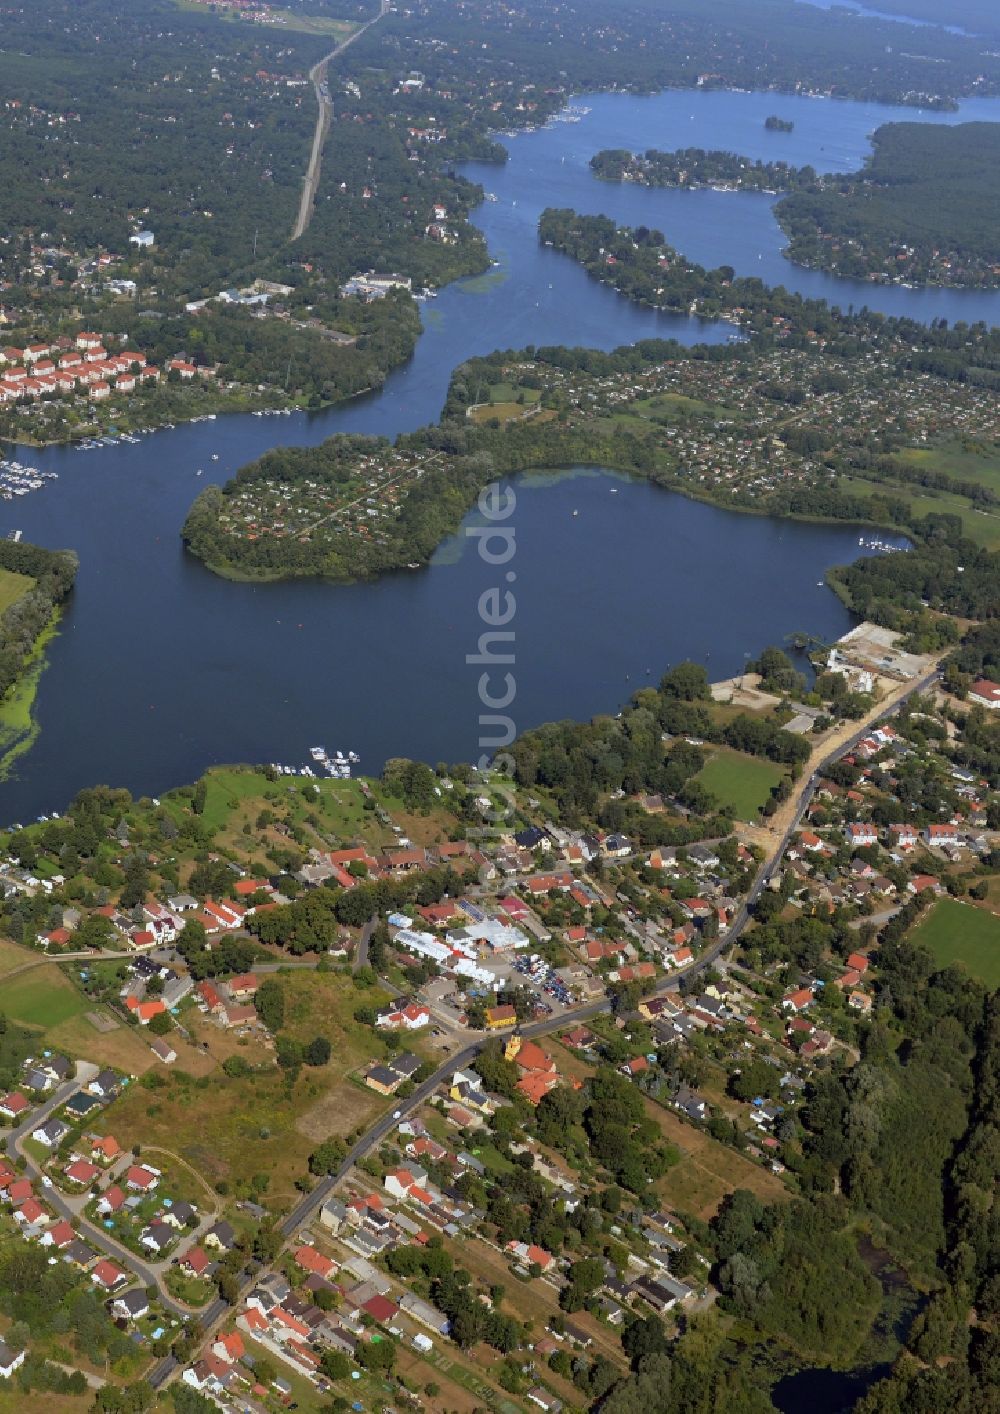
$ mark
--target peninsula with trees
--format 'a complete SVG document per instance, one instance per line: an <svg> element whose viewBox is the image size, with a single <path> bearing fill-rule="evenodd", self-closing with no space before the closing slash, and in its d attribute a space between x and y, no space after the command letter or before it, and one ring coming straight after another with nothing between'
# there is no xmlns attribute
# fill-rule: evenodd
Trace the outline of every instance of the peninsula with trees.
<svg viewBox="0 0 1000 1414"><path fill-rule="evenodd" d="M78 565L77 556L69 550L53 551L22 541L4 539L0 541L0 775L32 732L31 711L35 688L42 668L45 643L55 628L63 606L73 587Z"/></svg>
<svg viewBox="0 0 1000 1414"><path fill-rule="evenodd" d="M481 488L494 478L536 468L584 463L605 465L735 510L889 526L913 537L919 547L910 554L879 557L834 577L847 602L936 641L949 622L922 613L921 599L952 613L984 614L999 606L1000 413L1000 334L985 329L953 330L842 312L722 270L706 271L669 248L658 231L618 229L609 219L552 209L542 214L539 236L631 299L731 322L743 332L732 343L686 347L670 341L648 341L610 353L555 347L500 352L457 367L440 423L390 441L340 435L315 448L278 449L245 467L222 487L208 487L192 506L183 531L189 549L218 573L248 581L307 576L357 578L425 564L442 539L456 530Z"/></svg>
<svg viewBox="0 0 1000 1414"><path fill-rule="evenodd" d="M653 187L754 191L783 196L774 212L789 241L784 254L798 264L876 283L1000 288L1000 124L970 123L953 126L898 123L881 126L872 136L873 154L862 170L845 174L817 174L812 167L751 160L733 152L692 149L664 152L654 149L638 155L619 149L602 150L591 159L591 168L602 180L634 182Z"/></svg>

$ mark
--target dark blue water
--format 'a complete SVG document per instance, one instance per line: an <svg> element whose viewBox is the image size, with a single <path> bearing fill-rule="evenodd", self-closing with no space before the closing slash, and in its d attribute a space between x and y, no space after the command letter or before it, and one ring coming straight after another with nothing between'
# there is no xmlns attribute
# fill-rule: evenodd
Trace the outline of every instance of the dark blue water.
<svg viewBox="0 0 1000 1414"><path fill-rule="evenodd" d="M614 346L659 334L691 342L723 339L731 330L634 307L537 242L537 213L550 202L662 226L671 241L705 264L721 263L836 300L932 317L1000 320L1000 294L880 289L801 271L786 263L767 197L652 191L597 183L586 163L600 146L718 146L818 165L857 166L874 126L912 111L752 94L670 93L653 98L595 97L587 118L511 139L508 166L471 169L497 197L476 214L500 267L482 280L457 283L424 308L426 329L412 362L389 378L381 394L320 414L275 418L231 417L158 434L140 444L87 453L52 448L27 457L61 476L42 492L0 506L0 534L19 527L26 539L79 551L79 582L40 685L37 742L0 787L0 820L25 819L63 805L77 789L100 780L151 793L193 778L212 762L238 760L304 761L310 744L359 750L369 771L393 754L452 760L478 753L477 671L464 662L476 639L478 594L495 582L474 555L446 547L432 568L360 586L230 584L209 574L180 548L179 531L195 493L278 442L314 444L338 430L396 434L437 419L452 367L473 354L535 342ZM518 513L516 725L616 708L628 693L684 656L702 659L719 678L740 669L746 655L799 629L830 637L849 626L839 602L817 583L826 567L857 555L856 533L735 516L642 485L588 478L522 491ZM934 121L1000 117L1000 101L977 101ZM763 120L772 110L795 118L792 135L765 133Z"/></svg>
<svg viewBox="0 0 1000 1414"><path fill-rule="evenodd" d="M782 1378L771 1391L771 1401L780 1414L847 1414L878 1380L887 1377L891 1371L889 1364L860 1372L840 1371L818 1367L805 1369Z"/></svg>
<svg viewBox="0 0 1000 1414"><path fill-rule="evenodd" d="M954 113L764 93L672 91L650 96L599 95L576 101L591 110L578 123L556 123L539 131L504 140L512 158L503 170L472 163L464 170L499 198L476 218L489 236L491 250L519 295L526 271L529 290L554 320L559 318L560 289L536 289L545 276L535 252L538 215L545 206L570 206L589 214L604 213L622 224L646 224L660 228L673 246L709 268L730 263L739 275L753 276L844 309L865 307L926 322L936 319L1000 324L1000 291L901 288L845 279L792 264L781 254L787 242L772 213L777 198L755 193L654 189L595 180L588 160L603 147L636 150L696 147L732 150L754 159L781 160L826 171L856 171L871 150L869 135L882 124L897 121L941 123L1000 120L1000 98L968 100ZM795 123L792 133L767 132L763 122L772 112Z"/></svg>
<svg viewBox="0 0 1000 1414"><path fill-rule="evenodd" d="M464 536L442 546L432 568L347 587L302 582L252 587L220 580L184 554L176 534L195 482L189 467L157 452L156 442L128 474L84 466L67 472L89 486L92 507L79 583L41 683L39 739L1 791L5 819L23 819L56 807L86 784L109 781L152 794L194 776L212 762L240 760L306 763L309 745L358 750L369 771L390 754L451 761L479 755L479 674L464 658L478 648L480 594L508 582L486 566ZM514 517L517 555L504 573L514 573L517 695L510 712L520 729L550 718L609 710L679 659L694 655L718 678L742 668L745 654L800 628L831 639L852 622L832 593L816 584L823 567L855 558L858 536L847 529L793 524L726 513L638 482L591 474L542 486L520 485ZM50 498L52 543L83 538L63 482Z"/></svg>

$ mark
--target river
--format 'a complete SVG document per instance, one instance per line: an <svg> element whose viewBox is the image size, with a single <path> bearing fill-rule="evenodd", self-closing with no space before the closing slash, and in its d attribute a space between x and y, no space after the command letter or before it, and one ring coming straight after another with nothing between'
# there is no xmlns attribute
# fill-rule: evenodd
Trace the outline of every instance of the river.
<svg viewBox="0 0 1000 1414"><path fill-rule="evenodd" d="M555 203L661 226L674 244L707 265L723 262L805 293L918 317L1000 321L1000 293L873 288L798 269L783 259L770 199L756 195L652 191L597 182L586 165L597 148L698 145L841 168L858 166L872 128L915 111L744 93L673 92L645 98L611 94L587 99L588 115L506 140L511 160L504 168L470 165L466 170L498 197L475 213L499 266L487 276L455 284L425 306L425 332L410 363L389 377L381 393L326 412L277 418L231 417L162 432L139 443L84 453L61 447L28 452L25 459L60 475L42 491L0 506L0 534L17 527L28 541L75 548L82 559L77 588L49 654L36 702L37 739L0 788L0 820L23 820L64 805L78 788L101 781L153 793L194 778L213 762L239 760L305 762L310 744L358 751L371 772L390 754L453 760L478 754L477 672L464 661L476 644L478 595L495 581L471 548L454 541L425 570L352 587L302 583L251 587L218 580L183 552L178 532L194 494L278 442L313 444L337 431L397 433L437 419L452 368L470 355L535 342L609 347L657 335L689 342L724 339L731 329L635 307L536 240L541 206ZM549 718L615 709L629 692L686 656L700 659L718 678L739 670L746 655L801 629L828 639L845 630L850 619L831 593L817 585L825 568L857 555L857 532L732 515L638 483L593 475L520 486L517 516L517 700L511 711L520 730ZM975 100L955 114L920 114L933 122L1000 118L1000 100ZM791 135L764 132L770 111L795 120Z"/></svg>
<svg viewBox="0 0 1000 1414"><path fill-rule="evenodd" d="M799 0L816 8L845 10L860 17L872 18L922 28L939 28L950 34L971 36L971 31L960 26L945 23L941 20L925 20L902 14L888 13L882 10L865 6L854 0Z"/></svg>

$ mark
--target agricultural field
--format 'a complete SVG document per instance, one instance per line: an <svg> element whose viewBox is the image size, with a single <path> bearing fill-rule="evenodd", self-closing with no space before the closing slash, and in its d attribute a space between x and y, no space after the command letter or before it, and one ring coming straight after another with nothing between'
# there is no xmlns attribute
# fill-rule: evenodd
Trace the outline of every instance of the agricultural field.
<svg viewBox="0 0 1000 1414"><path fill-rule="evenodd" d="M928 949L942 966L959 964L992 989L1000 986L1000 918L987 911L953 899L940 899L908 935L912 941Z"/></svg>
<svg viewBox="0 0 1000 1414"><path fill-rule="evenodd" d="M0 569L0 614L2 614L35 585L36 581L28 576L4 569Z"/></svg>
<svg viewBox="0 0 1000 1414"><path fill-rule="evenodd" d="M717 799L722 806L731 808L738 819L754 822L773 789L786 773L783 767L770 762L733 751L723 749L715 751L695 779Z"/></svg>
<svg viewBox="0 0 1000 1414"><path fill-rule="evenodd" d="M77 1014L46 1029L46 1041L49 1046L72 1057L86 1059L100 1066L109 1066L125 1074L140 1075L158 1063L148 1045L145 1036L137 1029L122 1023L109 1030L99 1030L90 1022L89 1013L93 1012L106 1019L109 1015L103 1007L89 1007L87 1014ZM178 1064L186 1064L185 1049L178 1037L174 1042L178 1055ZM197 1064L199 1058L191 1052L191 1059Z"/></svg>

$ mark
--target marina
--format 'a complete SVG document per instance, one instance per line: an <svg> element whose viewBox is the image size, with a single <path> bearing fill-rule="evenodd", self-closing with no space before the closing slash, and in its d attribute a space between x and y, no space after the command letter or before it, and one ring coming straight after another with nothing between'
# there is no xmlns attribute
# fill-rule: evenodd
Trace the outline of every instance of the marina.
<svg viewBox="0 0 1000 1414"><path fill-rule="evenodd" d="M313 746L309 753L321 773L335 779L347 779L351 777L353 767L360 763L360 756L352 750L345 754L339 750L330 755L323 746ZM295 767L272 761L268 766L277 774L283 776L295 776L315 779L319 771L308 765Z"/></svg>
<svg viewBox="0 0 1000 1414"><path fill-rule="evenodd" d="M0 499L10 501L17 497L23 496L40 489L48 482L57 479L59 473L49 470L41 470L35 467L25 465L17 460L0 460Z"/></svg>

